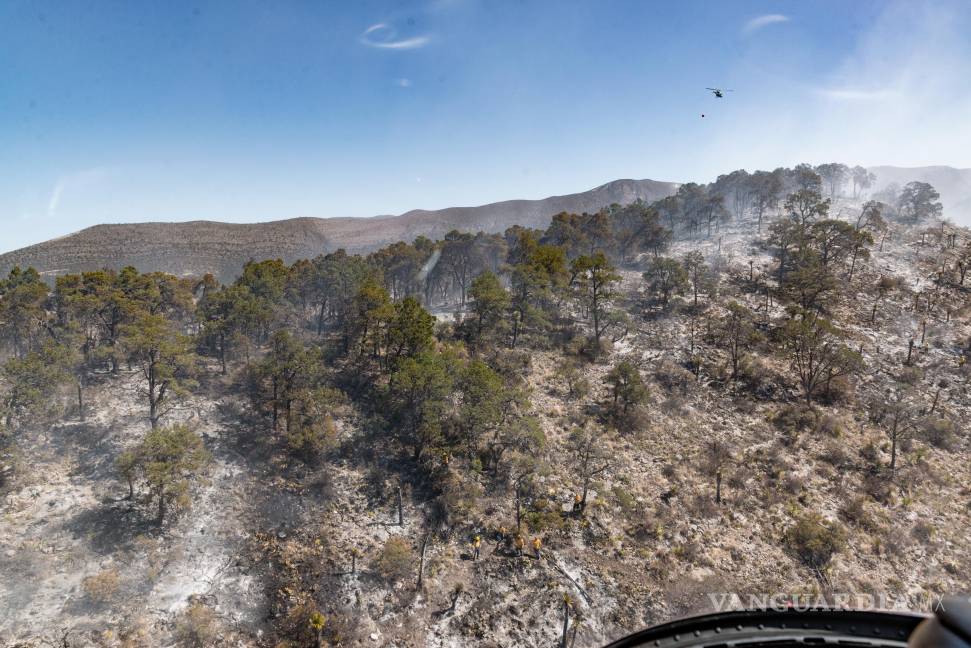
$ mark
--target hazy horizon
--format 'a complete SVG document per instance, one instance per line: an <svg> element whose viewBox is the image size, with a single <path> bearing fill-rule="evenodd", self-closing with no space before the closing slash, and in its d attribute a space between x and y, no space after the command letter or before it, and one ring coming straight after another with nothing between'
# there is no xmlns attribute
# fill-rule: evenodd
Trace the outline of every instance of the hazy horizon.
<svg viewBox="0 0 971 648"><path fill-rule="evenodd" d="M98 225L108 225L142 223L162 223L173 224L205 221L235 224L255 224L291 220L303 218L334 219L344 218L367 219L374 219L400 216L412 211L434 211L451 208L478 207L496 203L521 200L530 200L537 201L553 197L586 192L617 181L629 180L638 181L648 180L678 184L689 182L713 182L717 176L708 178L672 179L620 177L577 189L552 194L529 196L516 196L501 198L484 203L445 204L432 207L416 206L393 213L385 213L355 216L315 216L311 215L283 216L242 220L207 218L182 218L178 217L159 219L106 220L85 224L77 228L13 247L0 247L1 254L48 241L69 236ZM889 165L873 165L867 168L886 167L903 170L940 168L958 171L971 171L971 168L960 168L947 165L905 166ZM875 189L889 184L878 179ZM971 225L971 223L957 222L962 225ZM822 163L820 160L811 163ZM735 169L724 171L727 173Z"/></svg>
<svg viewBox="0 0 971 648"><path fill-rule="evenodd" d="M971 7L958 1L783 4L768 2L649 4L525 3L502 10L476 0L428 0L394 5L370 2L339 6L171 3L163 10L96 3L47 11L22 2L0 6L0 55L9 62L0 75L0 222L7 230L0 247L8 251L102 223L199 220L257 222L303 217L365 217L581 192L619 178L706 182L727 171L835 161L865 165L971 167L971 130L956 127L971 108L971 92L964 77L971 61ZM712 97L705 87L732 88L723 100Z"/></svg>

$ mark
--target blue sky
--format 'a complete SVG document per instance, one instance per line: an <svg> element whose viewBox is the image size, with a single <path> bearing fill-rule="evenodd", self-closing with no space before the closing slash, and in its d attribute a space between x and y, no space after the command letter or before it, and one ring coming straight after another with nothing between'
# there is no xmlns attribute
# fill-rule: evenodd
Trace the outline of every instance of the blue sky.
<svg viewBox="0 0 971 648"><path fill-rule="evenodd" d="M0 248L9 250L103 222L210 219L245 222L303 216L363 216L580 191L620 177L707 181L734 168L771 168L806 160L874 164L971 166L971 43L971 6L966 1L662 2L607 0L425 0L420 2L252 1L154 3L98 0L52 3L5 0L0 8ZM706 85L736 89L720 102L705 92Z"/></svg>

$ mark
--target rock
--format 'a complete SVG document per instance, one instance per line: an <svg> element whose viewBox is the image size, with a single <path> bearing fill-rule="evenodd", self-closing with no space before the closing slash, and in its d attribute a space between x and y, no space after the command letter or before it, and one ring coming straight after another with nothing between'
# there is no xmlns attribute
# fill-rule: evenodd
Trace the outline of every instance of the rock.
<svg viewBox="0 0 971 648"><path fill-rule="evenodd" d="M15 550L11 549L10 549L6 551L5 554L8 557L12 557L16 554Z"/></svg>
<svg viewBox="0 0 971 648"><path fill-rule="evenodd" d="M377 633L371 633L369 636L369 638L373 641L378 641L378 637L379 638Z"/></svg>

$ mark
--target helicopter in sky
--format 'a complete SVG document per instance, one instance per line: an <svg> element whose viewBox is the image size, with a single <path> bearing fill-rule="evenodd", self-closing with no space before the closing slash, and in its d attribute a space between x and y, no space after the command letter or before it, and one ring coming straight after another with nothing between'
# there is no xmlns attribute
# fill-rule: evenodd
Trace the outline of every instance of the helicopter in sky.
<svg viewBox="0 0 971 648"><path fill-rule="evenodd" d="M707 88L707 90L711 91L716 98L724 98L724 93L733 91L732 89L728 89L712 88Z"/></svg>

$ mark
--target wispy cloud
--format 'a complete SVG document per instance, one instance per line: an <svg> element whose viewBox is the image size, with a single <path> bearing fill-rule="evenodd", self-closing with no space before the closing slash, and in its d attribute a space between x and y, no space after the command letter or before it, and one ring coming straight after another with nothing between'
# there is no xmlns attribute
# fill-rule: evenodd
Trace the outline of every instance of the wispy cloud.
<svg viewBox="0 0 971 648"><path fill-rule="evenodd" d="M377 23L367 28L360 36L360 42L366 46L383 49L403 50L420 48L426 45L431 41L427 35L420 35L407 38L399 38L396 29L387 23Z"/></svg>
<svg viewBox="0 0 971 648"><path fill-rule="evenodd" d="M396 85L403 88L407 88L412 86L413 84L411 80L407 78L400 78L396 80Z"/></svg>
<svg viewBox="0 0 971 648"><path fill-rule="evenodd" d="M822 87L812 89L818 96L835 101L849 101L853 102L882 101L897 97L900 93L896 90L887 88L875 89L869 89L846 87Z"/></svg>
<svg viewBox="0 0 971 648"><path fill-rule="evenodd" d="M767 14L753 18L746 22L742 29L742 33L747 35L773 24L788 22L790 18L781 14Z"/></svg>
<svg viewBox="0 0 971 648"><path fill-rule="evenodd" d="M102 181L110 175L110 169L102 166L64 175L58 178L53 188L48 201L47 210L47 216L55 216L66 192L87 187Z"/></svg>

